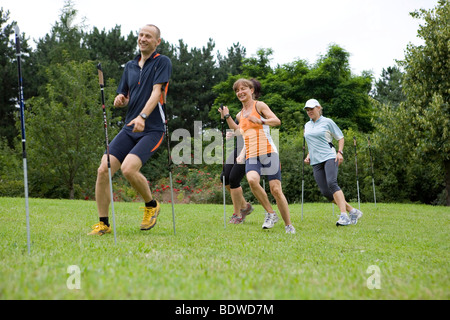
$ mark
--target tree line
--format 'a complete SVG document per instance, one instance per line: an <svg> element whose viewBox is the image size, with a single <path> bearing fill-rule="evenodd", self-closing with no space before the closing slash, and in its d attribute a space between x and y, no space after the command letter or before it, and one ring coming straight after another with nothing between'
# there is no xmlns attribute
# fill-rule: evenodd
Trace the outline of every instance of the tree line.
<svg viewBox="0 0 450 320"><path fill-rule="evenodd" d="M216 51L213 38L203 48L191 48L182 40L175 44L162 41L157 51L171 58L174 67L167 102L170 129L184 128L194 135L194 121L201 121L203 129L221 127L217 109L220 104L227 105L234 116L241 107L232 90L232 84L241 77L258 79L262 85L261 100L266 102L282 121L280 128L280 156L283 168L283 187L289 202L299 201L301 194L301 157L303 128L308 119L303 109L305 101L313 97L322 103L325 116L332 118L344 131L346 142L346 160L340 169L339 183L351 199L356 199L356 181L353 140L356 136L362 201L373 201L371 164L368 147L372 153L378 201L401 202L405 201L450 205L450 164L449 51L449 1L440 0L434 9L414 11L411 16L426 20L417 33L426 41L424 46L408 45L404 60L385 69L378 80L368 71L358 75L352 74L349 62L350 53L334 43L313 63L300 59L284 65L271 66L272 48L259 49L253 56L248 56L245 47L238 43L232 44L225 54ZM124 63L137 55L137 34L122 35L120 25L108 31L94 27L88 31L81 25L72 25L78 10L68 0L50 32L37 41L35 49L30 46L26 34L22 34L24 91L26 102L26 118L29 165L30 195L37 197L64 198L80 198L87 192L93 192L95 175L104 147L102 116L95 65L101 61L106 79L105 93L112 138L122 125L126 110L111 108ZM24 193L21 172L18 111L17 107L17 68L12 35L15 22L9 22L9 11L0 9L0 82L0 196L18 196ZM163 149L142 170L151 182L167 176L167 151ZM313 180L311 168L305 167L305 201L324 201ZM221 167L212 165L201 169L220 173Z"/></svg>

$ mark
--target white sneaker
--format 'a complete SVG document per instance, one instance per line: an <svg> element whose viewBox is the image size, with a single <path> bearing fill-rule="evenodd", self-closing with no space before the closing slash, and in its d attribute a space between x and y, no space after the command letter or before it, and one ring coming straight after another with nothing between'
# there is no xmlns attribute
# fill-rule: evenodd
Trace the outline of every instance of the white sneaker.
<svg viewBox="0 0 450 320"><path fill-rule="evenodd" d="M285 230L287 234L295 234L296 232L296 231L293 225L287 225L286 227L285 225Z"/></svg>
<svg viewBox="0 0 450 320"><path fill-rule="evenodd" d="M354 209L349 213L350 215L351 224L356 225L358 221L362 216L363 214L360 210L356 209Z"/></svg>
<svg viewBox="0 0 450 320"><path fill-rule="evenodd" d="M348 213L341 213L341 214L338 221L336 222L336 226L346 226L351 224L351 221L347 214Z"/></svg>
<svg viewBox="0 0 450 320"><path fill-rule="evenodd" d="M279 217L277 215L275 211L272 215L273 222L274 224L278 222L279 221Z"/></svg>
<svg viewBox="0 0 450 320"><path fill-rule="evenodd" d="M279 219L276 213L267 213L266 211L265 215L265 219L264 222L262 226L263 229L269 229L273 227L276 222L278 222Z"/></svg>

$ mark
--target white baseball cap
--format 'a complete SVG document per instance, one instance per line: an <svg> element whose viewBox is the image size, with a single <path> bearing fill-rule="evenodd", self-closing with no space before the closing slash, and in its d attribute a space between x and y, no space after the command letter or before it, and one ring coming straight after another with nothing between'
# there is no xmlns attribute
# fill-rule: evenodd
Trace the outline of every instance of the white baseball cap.
<svg viewBox="0 0 450 320"><path fill-rule="evenodd" d="M309 108L315 108L317 106L321 106L319 102L315 99L309 99L306 103L304 109Z"/></svg>

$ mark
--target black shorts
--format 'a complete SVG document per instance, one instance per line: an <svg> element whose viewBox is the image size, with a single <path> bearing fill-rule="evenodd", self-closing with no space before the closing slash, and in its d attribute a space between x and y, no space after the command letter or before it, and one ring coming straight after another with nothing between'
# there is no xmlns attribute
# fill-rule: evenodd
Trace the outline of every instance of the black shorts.
<svg viewBox="0 0 450 320"><path fill-rule="evenodd" d="M160 146L164 138L164 132L157 131L134 133L128 130L122 129L118 134L111 142L109 146L109 152L122 163L128 154L133 154L139 157L143 165L147 162Z"/></svg>
<svg viewBox="0 0 450 320"><path fill-rule="evenodd" d="M224 170L220 176L222 182L225 175L225 185L230 185L230 189L236 189L241 187L241 181L245 175L245 163L240 164L236 162L236 159L239 154L236 147L232 154L230 154L226 161L225 165Z"/></svg>

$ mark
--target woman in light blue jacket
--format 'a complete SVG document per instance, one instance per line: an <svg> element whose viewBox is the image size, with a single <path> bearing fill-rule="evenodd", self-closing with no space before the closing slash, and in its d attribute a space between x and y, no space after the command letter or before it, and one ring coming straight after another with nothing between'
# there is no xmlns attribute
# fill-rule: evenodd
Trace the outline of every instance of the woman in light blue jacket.
<svg viewBox="0 0 450 320"><path fill-rule="evenodd" d="M339 208L341 213L339 219L336 223L337 226L346 226L352 224L356 224L362 215L361 211L354 208L347 203L344 195L337 182L338 167L343 161L344 135L334 121L322 115L322 108L319 102L315 99L309 99L304 108L311 120L305 124L304 136L308 146L309 153L305 159L305 163L313 166L314 177L318 185L320 190L325 197L336 204ZM332 141L334 137L338 142L338 149L337 153Z"/></svg>

